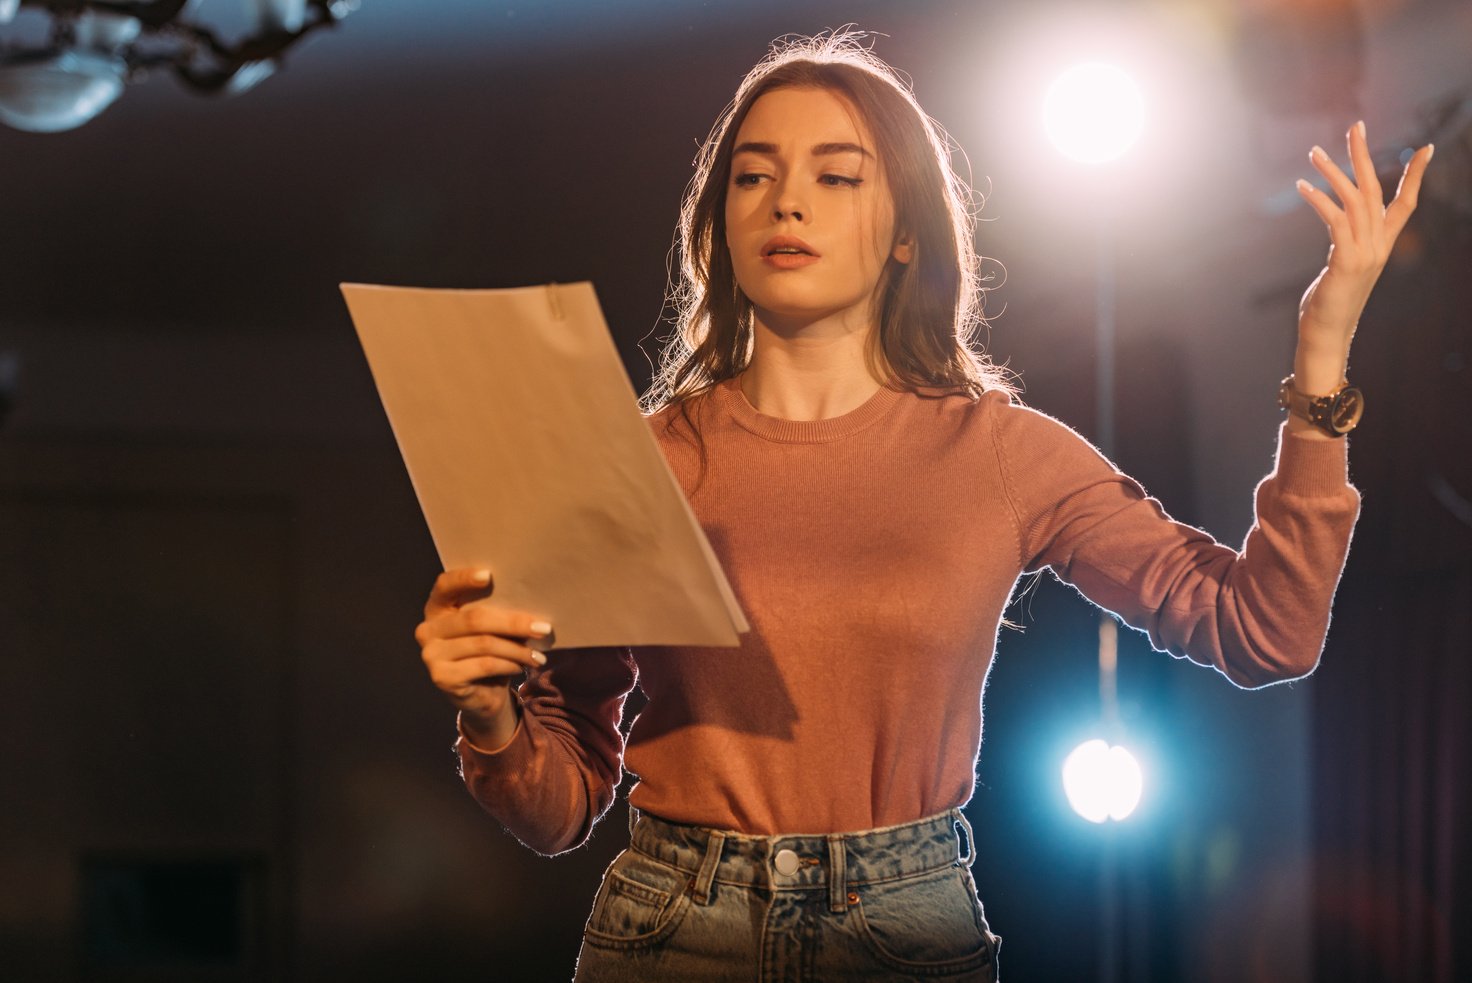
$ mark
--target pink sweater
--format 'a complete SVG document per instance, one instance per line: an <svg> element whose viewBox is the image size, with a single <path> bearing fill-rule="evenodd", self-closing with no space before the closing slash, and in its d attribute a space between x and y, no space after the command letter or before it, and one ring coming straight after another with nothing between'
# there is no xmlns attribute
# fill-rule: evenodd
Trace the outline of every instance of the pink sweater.
<svg viewBox="0 0 1472 983"><path fill-rule="evenodd" d="M815 422L791 422L759 414L729 381L694 413L708 451L705 475L688 428L669 409L651 419L658 439L730 579L752 627L739 648L558 651L521 686L522 723L506 748L487 754L460 740L463 777L479 802L530 848L550 854L578 846L610 805L624 765L640 778L630 794L632 805L673 821L760 834L850 831L902 823L964 804L972 794L982 731L982 696L1003 611L1020 574L1045 567L1148 636L1156 648L1218 669L1241 686L1257 686L1308 674L1319 659L1360 499L1347 481L1345 441L1319 442L1281 432L1277 468L1257 489L1255 523L1240 554L1166 515L1160 505L1068 428L995 392L980 398L883 390L847 416ZM618 728L625 696L637 682L649 698L624 747Z"/></svg>

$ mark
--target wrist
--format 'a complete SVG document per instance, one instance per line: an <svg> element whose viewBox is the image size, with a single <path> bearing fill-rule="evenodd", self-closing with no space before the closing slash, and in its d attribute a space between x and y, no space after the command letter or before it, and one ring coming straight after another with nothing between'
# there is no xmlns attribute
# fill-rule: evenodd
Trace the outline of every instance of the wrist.
<svg viewBox="0 0 1472 983"><path fill-rule="evenodd" d="M1313 440L1332 441L1337 439L1306 420L1294 414L1288 414L1285 425L1288 432L1296 436Z"/></svg>
<svg viewBox="0 0 1472 983"><path fill-rule="evenodd" d="M1296 381L1296 388L1305 395L1316 396L1327 395L1342 385L1347 377L1348 347L1342 344L1320 342L1316 343L1301 337L1293 361L1293 375Z"/></svg>
<svg viewBox="0 0 1472 983"><path fill-rule="evenodd" d="M1291 374L1280 383L1278 405L1288 411L1288 428L1292 433L1307 434L1315 431L1329 438L1342 437L1356 427L1363 412L1363 395L1358 389L1342 379L1323 393L1305 392L1296 376Z"/></svg>
<svg viewBox="0 0 1472 983"><path fill-rule="evenodd" d="M457 719L457 728L463 740L480 753L495 754L505 749L515 737L520 725L519 701L512 690L499 713L485 714L470 710L462 710Z"/></svg>

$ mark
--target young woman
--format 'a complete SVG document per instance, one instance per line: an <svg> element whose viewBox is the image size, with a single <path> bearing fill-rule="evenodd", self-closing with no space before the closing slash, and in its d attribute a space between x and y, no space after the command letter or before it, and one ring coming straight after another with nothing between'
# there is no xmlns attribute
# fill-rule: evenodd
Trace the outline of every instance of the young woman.
<svg viewBox="0 0 1472 983"><path fill-rule="evenodd" d="M974 852L960 807L970 798L981 733L981 697L1002 613L1019 574L1045 567L1150 636L1155 647L1216 668L1244 687L1305 675L1316 666L1358 505L1334 423L1311 423L1310 403L1343 387L1350 341L1367 297L1412 209L1431 148L1413 156L1394 202L1385 209L1361 124L1348 133L1354 181L1316 148L1312 158L1339 201L1301 182L1300 192L1330 228L1330 263L1305 295L1276 471L1258 487L1256 522L1241 554L1177 522L1068 428L1015 402L1004 377L968 343L978 313L966 189L951 171L946 144L893 71L847 36L781 46L749 74L705 147L682 214L683 325L649 397L655 434L729 576L752 626L739 649L534 651L525 644L553 630L534 613L466 603L491 592L490 570L449 570L437 580L416 635L432 679L458 708L463 778L482 805L529 847L549 855L579 846L609 806L624 766L636 774L632 844L609 868L586 928L578 980L995 979L997 940L986 924L968 867ZM624 698L638 684L648 699L624 746L618 729Z"/></svg>

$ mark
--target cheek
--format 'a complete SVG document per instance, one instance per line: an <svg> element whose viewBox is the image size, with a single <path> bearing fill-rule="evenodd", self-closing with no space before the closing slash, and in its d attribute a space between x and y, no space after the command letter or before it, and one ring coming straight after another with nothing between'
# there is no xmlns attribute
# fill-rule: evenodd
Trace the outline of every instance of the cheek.
<svg viewBox="0 0 1472 983"><path fill-rule="evenodd" d="M725 227L723 235L723 243L729 270L736 282L736 286L744 293L746 288L746 281L750 265L747 254L748 250L742 247L742 216L737 208L728 203L725 209Z"/></svg>
<svg viewBox="0 0 1472 983"><path fill-rule="evenodd" d="M760 196L752 194L729 198L724 210L725 218L724 241L731 258L732 266L738 277L757 262L752 253L754 246L754 236L767 234L761 216L763 211Z"/></svg>
<svg viewBox="0 0 1472 983"><path fill-rule="evenodd" d="M740 214L736 206L729 199L724 208L724 239L727 246L734 255L740 251L736 248L736 243L740 236L742 223Z"/></svg>
<svg viewBox="0 0 1472 983"><path fill-rule="evenodd" d="M892 252L894 233L894 222L887 210L875 207L858 210L855 220L857 232L856 241L862 244L863 259L866 273L871 274L883 267Z"/></svg>
<svg viewBox="0 0 1472 983"><path fill-rule="evenodd" d="M742 194L728 197L724 206L727 239L740 234L744 226L750 225L754 217L763 211L762 195L747 192Z"/></svg>

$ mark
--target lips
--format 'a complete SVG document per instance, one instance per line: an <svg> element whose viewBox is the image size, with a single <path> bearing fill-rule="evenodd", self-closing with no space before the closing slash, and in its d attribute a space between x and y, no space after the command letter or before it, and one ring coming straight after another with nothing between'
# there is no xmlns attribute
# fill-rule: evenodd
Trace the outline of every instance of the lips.
<svg viewBox="0 0 1472 983"><path fill-rule="evenodd" d="M821 256L813 247L798 237L787 235L772 237L762 248L761 253L764 258L770 258L776 256L805 256L816 258Z"/></svg>
<svg viewBox="0 0 1472 983"><path fill-rule="evenodd" d="M795 270L817 262L820 254L810 245L803 240L794 236L783 235L772 238L762 247L761 254L764 262L770 267L780 270Z"/></svg>

